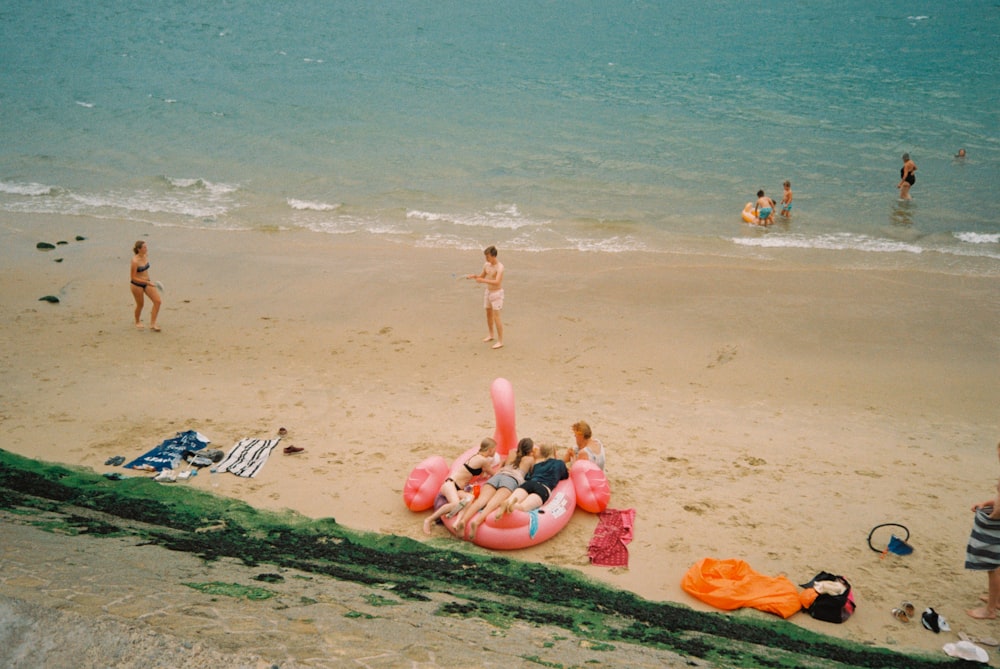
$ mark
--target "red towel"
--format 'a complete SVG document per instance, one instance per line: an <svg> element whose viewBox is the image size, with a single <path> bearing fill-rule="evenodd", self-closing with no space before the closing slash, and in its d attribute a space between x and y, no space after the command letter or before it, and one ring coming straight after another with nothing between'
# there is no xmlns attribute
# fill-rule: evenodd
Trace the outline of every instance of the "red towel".
<svg viewBox="0 0 1000 669"><path fill-rule="evenodd" d="M588 554L592 564L600 566L628 566L628 555L627 544L632 541L635 509L619 510L607 508L598 514L599 521L592 539L588 547Z"/></svg>

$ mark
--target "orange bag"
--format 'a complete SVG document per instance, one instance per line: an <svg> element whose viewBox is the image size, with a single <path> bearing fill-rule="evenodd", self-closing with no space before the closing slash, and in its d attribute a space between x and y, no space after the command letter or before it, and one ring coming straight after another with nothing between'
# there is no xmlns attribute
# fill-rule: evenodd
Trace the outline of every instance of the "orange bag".
<svg viewBox="0 0 1000 669"><path fill-rule="evenodd" d="M744 560L704 558L689 569L681 581L682 588L691 595L717 608L728 610L750 607L787 618L799 611L801 607L797 586L784 576L770 577L757 573Z"/></svg>

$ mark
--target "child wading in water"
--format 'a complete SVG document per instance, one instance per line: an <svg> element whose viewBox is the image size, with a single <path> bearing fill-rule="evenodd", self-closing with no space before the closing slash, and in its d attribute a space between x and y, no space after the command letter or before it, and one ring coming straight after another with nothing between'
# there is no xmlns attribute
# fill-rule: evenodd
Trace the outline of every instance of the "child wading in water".
<svg viewBox="0 0 1000 669"><path fill-rule="evenodd" d="M787 180L783 182L784 195L782 201L781 216L786 217L790 217L792 208L793 194L791 188L790 181Z"/></svg>

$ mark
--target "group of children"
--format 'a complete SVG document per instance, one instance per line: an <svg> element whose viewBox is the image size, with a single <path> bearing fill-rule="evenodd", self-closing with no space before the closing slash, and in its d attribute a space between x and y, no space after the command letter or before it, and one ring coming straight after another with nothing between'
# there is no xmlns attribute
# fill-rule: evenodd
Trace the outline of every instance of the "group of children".
<svg viewBox="0 0 1000 669"><path fill-rule="evenodd" d="M424 532L430 534L434 523L443 517L456 517L454 528L458 536L463 536L467 525L469 540L474 540L478 527L492 514L496 521L515 510L531 511L544 505L559 482L569 477L568 467L576 459L589 459L604 470L605 452L602 444L593 437L588 423L581 421L572 426L576 444L568 449L562 459L557 458L557 448L549 443L536 447L531 438L522 438L514 451L510 452L502 466L496 459L496 443L491 437L482 440L479 450L442 484L439 495L444 497L444 503L422 523ZM478 487L478 492L467 490L472 481L484 474L491 476L486 482Z"/></svg>
<svg viewBox="0 0 1000 669"><path fill-rule="evenodd" d="M770 225L774 223L774 216L777 203L771 198L765 195L764 189L757 192L757 200L753 208L753 223L760 225ZM783 181L783 196L780 213L782 217L789 218L791 214L793 195L791 188L790 180Z"/></svg>

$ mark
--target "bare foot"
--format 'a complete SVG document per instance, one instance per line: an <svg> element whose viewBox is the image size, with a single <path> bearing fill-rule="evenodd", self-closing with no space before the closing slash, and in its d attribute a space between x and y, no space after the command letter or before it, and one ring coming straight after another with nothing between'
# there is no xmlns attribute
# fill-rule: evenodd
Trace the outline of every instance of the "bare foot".
<svg viewBox="0 0 1000 669"><path fill-rule="evenodd" d="M979 608L967 610L967 614L974 619L989 620L996 619L996 614L995 610L991 610L987 607L981 607Z"/></svg>
<svg viewBox="0 0 1000 669"><path fill-rule="evenodd" d="M491 347L494 349L499 349L503 347L504 346L502 342L498 342Z"/></svg>
<svg viewBox="0 0 1000 669"><path fill-rule="evenodd" d="M460 537L463 533L465 525L465 521L463 519L459 519L453 525L453 529Z"/></svg>
<svg viewBox="0 0 1000 669"><path fill-rule="evenodd" d="M159 332L161 331L159 326L155 325L151 325L151 330L154 332Z"/></svg>
<svg viewBox="0 0 1000 669"><path fill-rule="evenodd" d="M469 540L474 541L478 527L481 521L477 518L470 522L469 529Z"/></svg>
<svg viewBox="0 0 1000 669"><path fill-rule="evenodd" d="M491 335L486 337L481 341L485 342L488 342L493 340L494 337Z"/></svg>
<svg viewBox="0 0 1000 669"><path fill-rule="evenodd" d="M142 330L144 327L143 323L141 321L137 321L135 324L136 329Z"/></svg>
<svg viewBox="0 0 1000 669"><path fill-rule="evenodd" d="M512 512L513 508L513 504L508 502L500 506L494 516L494 520L498 521L506 514Z"/></svg>
<svg viewBox="0 0 1000 669"><path fill-rule="evenodd" d="M989 603L989 596L988 594L984 594L979 596L979 600L985 603Z"/></svg>
<svg viewBox="0 0 1000 669"><path fill-rule="evenodd" d="M432 522L429 516L428 518L423 521L423 530L426 535L431 535L432 531Z"/></svg>

